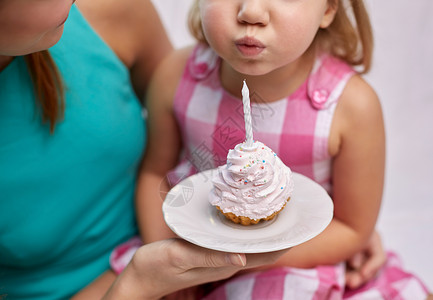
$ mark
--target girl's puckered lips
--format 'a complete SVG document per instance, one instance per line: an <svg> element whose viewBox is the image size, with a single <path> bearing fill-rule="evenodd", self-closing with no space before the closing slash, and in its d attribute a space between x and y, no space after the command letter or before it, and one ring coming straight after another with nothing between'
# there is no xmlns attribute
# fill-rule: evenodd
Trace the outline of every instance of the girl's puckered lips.
<svg viewBox="0 0 433 300"><path fill-rule="evenodd" d="M258 40L254 38L250 37L245 37L235 41L235 44L237 48L242 54L246 56L251 57L255 56L261 53L266 47Z"/></svg>

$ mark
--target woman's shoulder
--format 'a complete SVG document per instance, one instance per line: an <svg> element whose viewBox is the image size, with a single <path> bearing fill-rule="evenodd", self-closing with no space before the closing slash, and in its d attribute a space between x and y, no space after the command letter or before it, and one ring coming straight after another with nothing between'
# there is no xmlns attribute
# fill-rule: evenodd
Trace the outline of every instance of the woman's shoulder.
<svg viewBox="0 0 433 300"><path fill-rule="evenodd" d="M146 20L145 16L150 16L156 12L156 11L150 0L124 0L120 1L112 0L95 0L89 1L81 0L77 0L76 4L86 17L92 20L97 21L104 22L106 26L115 26L113 24L120 25L116 22L121 21L125 24L141 21L152 21L150 20Z"/></svg>
<svg viewBox="0 0 433 300"><path fill-rule="evenodd" d="M172 49L171 44L156 10L150 0L93 0L91 1L79 0L76 3L81 12L93 28L116 54L131 72L131 80L137 95L143 95L148 85L150 79L154 71L161 61Z"/></svg>
<svg viewBox="0 0 433 300"><path fill-rule="evenodd" d="M95 0L89 1L81 0L77 0L76 3L81 12L94 29L118 55L125 64L130 68L138 60L140 56L149 57L148 53L154 50L165 55L170 48L170 44L166 33L159 18L157 11L150 0L124 0L120 1L112 0Z"/></svg>

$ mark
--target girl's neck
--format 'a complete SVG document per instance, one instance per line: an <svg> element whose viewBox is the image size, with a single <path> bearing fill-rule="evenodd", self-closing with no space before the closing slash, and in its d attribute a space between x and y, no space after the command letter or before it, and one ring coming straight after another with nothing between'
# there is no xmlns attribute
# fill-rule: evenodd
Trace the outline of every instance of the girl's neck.
<svg viewBox="0 0 433 300"><path fill-rule="evenodd" d="M222 60L220 75L222 86L231 94L241 98L241 84L244 79L246 79L250 92L255 92L259 94L261 99L265 102L273 102L288 97L298 89L305 81L308 77L313 67L316 55L316 53L313 49L309 49L298 59L292 63L263 75L257 76L251 76L239 73Z"/></svg>
<svg viewBox="0 0 433 300"><path fill-rule="evenodd" d="M0 55L0 72L6 68L10 63L13 59L13 57L11 56L4 56Z"/></svg>

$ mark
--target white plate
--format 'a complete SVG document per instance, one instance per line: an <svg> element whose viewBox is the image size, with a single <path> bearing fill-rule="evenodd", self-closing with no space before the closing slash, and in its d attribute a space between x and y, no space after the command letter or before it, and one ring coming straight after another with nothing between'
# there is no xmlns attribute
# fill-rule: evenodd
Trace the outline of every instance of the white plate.
<svg viewBox="0 0 433 300"><path fill-rule="evenodd" d="M170 190L163 204L163 211L165 222L178 236L192 243L206 248L228 252L245 253L260 253L274 251L289 248L305 242L321 233L329 224L333 216L333 202L327 193L321 186L310 179L298 173L293 173L294 185L294 192L286 207L272 220L259 223L255 225L246 226L235 224L228 220L211 205L208 200L208 195L213 186L211 180L213 174L218 171L213 169L188 177Z"/></svg>

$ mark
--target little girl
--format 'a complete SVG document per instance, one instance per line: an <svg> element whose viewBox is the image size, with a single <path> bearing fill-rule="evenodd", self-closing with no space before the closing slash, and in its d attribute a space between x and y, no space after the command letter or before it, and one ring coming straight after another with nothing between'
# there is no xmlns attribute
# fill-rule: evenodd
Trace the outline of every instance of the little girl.
<svg viewBox="0 0 433 300"><path fill-rule="evenodd" d="M324 232L315 238L290 250L275 265L284 267L236 279L228 288L224 285L209 295L209 299L217 299L229 290L231 295L252 295L256 299L280 299L284 293L292 295L291 299L349 297L354 292L344 292L344 261L365 247L374 230L381 202L384 181L385 139L382 111L377 95L360 75L368 71L371 63L372 37L368 15L361 0L346 1L332 0L196 0L191 12L190 26L199 43L194 47L177 51L164 62L156 73L148 92L149 126L149 146L143 163L137 195L137 210L140 232L145 243L172 235L162 219L160 193L189 175L224 164L228 150L244 140L245 135L241 96L242 81L246 78L251 94L254 137L269 146L294 171L305 175L319 183L331 194L335 207L333 220ZM414 277L398 269L392 256L385 267L397 273L390 274L385 271L374 283L368 284L358 293L376 293L387 299L399 291L398 285L410 280L412 289L401 291L401 298L409 292L411 299L422 299L427 294L424 286Z"/></svg>

